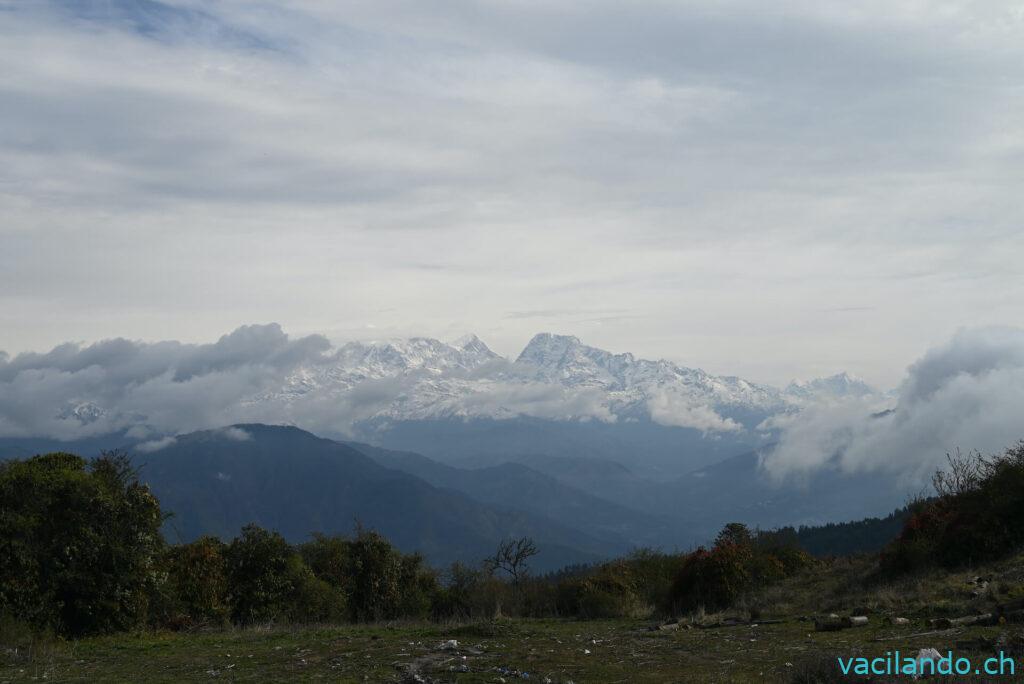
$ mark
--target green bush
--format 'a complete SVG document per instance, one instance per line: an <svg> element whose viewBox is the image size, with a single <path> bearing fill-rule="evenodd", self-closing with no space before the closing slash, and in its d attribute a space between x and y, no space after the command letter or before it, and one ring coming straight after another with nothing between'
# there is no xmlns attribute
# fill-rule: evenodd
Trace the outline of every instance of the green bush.
<svg viewBox="0 0 1024 684"><path fill-rule="evenodd" d="M436 619L465 619L469 618L490 619L497 613L499 608L510 605L512 601L512 591L509 584L498 579L486 571L457 562L452 564L445 574L445 581L435 592L431 615Z"/></svg>
<svg viewBox="0 0 1024 684"><path fill-rule="evenodd" d="M670 592L671 612L687 612L702 608L711 611L727 608L749 587L751 578L748 564L752 557L748 548L729 543L717 545L709 551L701 547L688 556L684 562Z"/></svg>
<svg viewBox="0 0 1024 684"><path fill-rule="evenodd" d="M170 547L163 558L166 575L163 595L166 601L164 624L173 627L194 627L204 625L216 626L226 623L231 615L228 600L228 582L226 552L226 545L217 538L206 536L193 542Z"/></svg>
<svg viewBox="0 0 1024 684"><path fill-rule="evenodd" d="M1001 558L1024 546L1024 447L1024 441L995 457L987 458L977 454L949 458L949 469L937 472L934 481L938 497L916 504L898 537L881 554L880 567L884 574L899 574L936 566L955 568Z"/></svg>
<svg viewBox="0 0 1024 684"><path fill-rule="evenodd" d="M743 524L731 523L722 530L711 550L700 548L685 558L670 588L664 607L669 613L688 612L701 608L712 611L720 610L730 607L745 593L772 583L812 565L814 561L807 553L795 546L783 536L773 533L753 535Z"/></svg>
<svg viewBox="0 0 1024 684"><path fill-rule="evenodd" d="M315 578L333 589L344 606L343 611L352 621L371 621L401 617L424 618L431 615L439 590L436 574L426 566L418 554L403 555L378 533L359 528L353 539L315 535L313 539L299 547L299 552ZM340 604L334 602L332 610L338 610Z"/></svg>
<svg viewBox="0 0 1024 684"><path fill-rule="evenodd" d="M303 623L333 623L346 621L347 613L347 600L343 591L315 575L297 553L289 558L286 574L292 587L292 591L283 614L289 621Z"/></svg>
<svg viewBox="0 0 1024 684"><path fill-rule="evenodd" d="M0 465L0 567L0 610L39 629L51 629L70 636L130 629L142 623L147 615L148 601L158 577L154 561L163 544L159 531L163 519L158 502L139 481L126 456L112 452L90 462L71 454L55 453L23 460L13 460Z"/></svg>
<svg viewBox="0 0 1024 684"><path fill-rule="evenodd" d="M243 528L240 536L234 539L227 547L225 555L229 589L228 598L232 621L243 625L271 621L284 617L290 600L296 591L296 569L292 559L297 554L281 535L250 524Z"/></svg>

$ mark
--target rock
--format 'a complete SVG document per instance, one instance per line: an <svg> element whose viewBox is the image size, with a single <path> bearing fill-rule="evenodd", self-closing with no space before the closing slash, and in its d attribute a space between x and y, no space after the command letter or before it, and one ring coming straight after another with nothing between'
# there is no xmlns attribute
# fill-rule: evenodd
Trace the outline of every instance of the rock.
<svg viewBox="0 0 1024 684"><path fill-rule="evenodd" d="M845 620L833 614L823 618L815 619L814 623L815 627L815 631L821 632L836 631L848 628L849 626Z"/></svg>
<svg viewBox="0 0 1024 684"><path fill-rule="evenodd" d="M848 617L847 619L850 627L855 627L866 626L869 621L868 617L861 615Z"/></svg>
<svg viewBox="0 0 1024 684"><path fill-rule="evenodd" d="M909 625L910 622L909 619L902 617L890 617L890 624L897 626L904 626Z"/></svg>
<svg viewBox="0 0 1024 684"><path fill-rule="evenodd" d="M929 661L937 663L942 657L938 650L934 648L923 648L919 650L916 659L918 664L917 671L919 672L923 671L922 664Z"/></svg>

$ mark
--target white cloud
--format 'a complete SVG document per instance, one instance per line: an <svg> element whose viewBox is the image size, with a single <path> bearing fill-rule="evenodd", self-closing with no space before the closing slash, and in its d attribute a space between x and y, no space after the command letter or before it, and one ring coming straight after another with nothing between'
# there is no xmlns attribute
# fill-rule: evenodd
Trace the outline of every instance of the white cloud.
<svg viewBox="0 0 1024 684"><path fill-rule="evenodd" d="M135 450L141 453L152 453L163 449L173 445L177 441L175 437L170 436L162 438L143 442L135 446Z"/></svg>
<svg viewBox="0 0 1024 684"><path fill-rule="evenodd" d="M252 439L252 435L243 429L233 426L220 430L219 434L223 435L226 438L233 441L248 441Z"/></svg>
<svg viewBox="0 0 1024 684"><path fill-rule="evenodd" d="M734 420L720 416L713 408L705 405L695 405L687 398L667 390L663 390L653 394L647 401L647 406L652 420L662 425L697 429L706 432L728 432L742 430L742 426Z"/></svg>
<svg viewBox="0 0 1024 684"><path fill-rule="evenodd" d="M863 400L851 400L828 406L813 408L775 422L783 431L777 448L764 459L768 470L777 474L813 469L834 460L846 471L882 470L920 483L937 467L943 466L945 455L958 448L991 454L999 452L1024 437L1019 408L1024 405L1024 330L1011 328L962 329L947 343L931 350L909 368L891 412L879 412L880 405Z"/></svg>
<svg viewBox="0 0 1024 684"><path fill-rule="evenodd" d="M0 347L14 353L72 339L132 338L201 340L250 320L278 320L292 330L353 336L425 334L440 338L473 328L510 354L535 332L535 321L505 314L532 310L559 311L546 324L613 348L775 383L847 369L889 386L915 351L961 326L1020 320L1021 169L1024 44L1020 9L1012 2L594 2L286 3L84 2L1 3L0 40ZM614 318L573 312L624 311Z"/></svg>

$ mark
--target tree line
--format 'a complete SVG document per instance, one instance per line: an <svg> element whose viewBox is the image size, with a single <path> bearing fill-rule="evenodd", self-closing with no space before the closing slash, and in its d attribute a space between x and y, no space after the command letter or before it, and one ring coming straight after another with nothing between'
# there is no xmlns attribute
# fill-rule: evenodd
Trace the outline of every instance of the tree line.
<svg viewBox="0 0 1024 684"><path fill-rule="evenodd" d="M501 540L494 554L477 565L457 563L438 573L418 554L402 553L376 532L358 527L348 536L313 535L307 543L291 544L276 532L248 524L230 542L208 536L183 544L168 544L160 532L167 517L124 453L108 453L91 461L65 452L0 463L0 615L32 627L73 637L143 628L189 629L274 622L330 623L393 620L457 620L511 616L613 617L646 615L728 603L751 586L780 577L811 561L806 553L751 534L742 524L728 527L711 549L682 555L645 550L605 563L537 577L529 572L529 560L539 552L531 538Z"/></svg>
<svg viewBox="0 0 1024 684"><path fill-rule="evenodd" d="M727 525L711 545L680 554L646 549L597 565L566 568L543 576L530 574L529 563L539 550L530 538L501 540L494 554L477 564L455 563L441 572L428 566L421 555L401 552L379 533L358 527L348 536L313 535L309 541L293 545L276 532L248 524L230 541L206 536L184 544L169 544L160 533L167 516L124 454L110 453L91 460L62 452L0 463L0 618L71 637L144 628L189 629L274 622L327 623L407 620L463 620L507 616L593 618L676 616L690 611L723 609L769 585L820 563L799 545L807 530L752 531L738 522ZM956 456L935 478L936 496L913 504L887 518L848 528L869 536L904 520L896 537L877 556L880 576L975 563L1004 556L1024 545L1024 443L996 457ZM845 527L824 528L829 537Z"/></svg>

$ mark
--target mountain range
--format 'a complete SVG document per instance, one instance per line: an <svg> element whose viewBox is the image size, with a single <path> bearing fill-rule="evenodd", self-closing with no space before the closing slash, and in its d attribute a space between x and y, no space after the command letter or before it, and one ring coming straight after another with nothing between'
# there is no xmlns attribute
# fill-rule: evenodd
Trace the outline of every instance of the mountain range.
<svg viewBox="0 0 1024 684"><path fill-rule="evenodd" d="M246 399L243 404L255 415L303 418L313 404L319 416L336 412L338 419L319 431L332 437L355 440L397 450L416 451L446 462L486 456L520 457L528 454L620 460L649 477L678 476L725 458L766 446L776 437L767 419L799 410L810 403L874 394L872 387L846 373L794 384L781 389L731 376L719 376L664 360L645 360L628 353L616 354L586 345L576 337L543 333L535 335L515 359L502 358L473 334L450 344L429 338L414 338L373 343L351 342L340 347L328 363L306 364L291 372L281 386Z"/></svg>
<svg viewBox="0 0 1024 684"><path fill-rule="evenodd" d="M149 484L171 516L165 529L170 540L190 540L207 533L229 539L250 521L280 532L293 541L302 541L315 532L349 534L358 523L383 532L405 551L420 551L435 565L480 561L501 538L529 535L544 549L535 568L547 570L619 555L641 546L681 550L708 541L726 522L737 521L763 527L844 521L887 512L905 502L905 493L894 483L867 475L854 476L824 468L804 482L774 482L760 470L760 453L741 454L673 479L644 478L622 463L598 458L533 455L507 458L493 454L451 465L411 451L397 451L362 443L325 439L291 426L242 424L164 438L158 446L124 434L74 443L0 439L0 460L61 449L92 456L104 449L120 448L131 454L143 480Z"/></svg>
<svg viewBox="0 0 1024 684"><path fill-rule="evenodd" d="M458 417L503 419L527 415L542 418L613 420L647 417L660 424L716 432L729 432L755 428L764 417L798 407L809 400L873 393L867 384L844 373L828 378L793 383L784 390L730 376L718 376L663 360L638 359L629 353L616 354L583 344L577 337L544 333L535 335L514 361L495 354L474 334L452 343L421 337L373 343L351 342L339 348L330 364L301 367L291 374L281 389L251 398L251 404L282 399L293 401L314 394L338 397L366 383L400 378L402 391L383 397L361 415L361 419L419 420Z"/></svg>
<svg viewBox="0 0 1024 684"><path fill-rule="evenodd" d="M106 420L104 397L78 396L68 402L63 419L91 426L89 437L68 442L39 437L0 438L0 458L19 457L59 449L94 455L103 449L125 448L144 466L142 472L174 515L171 531L188 538L207 533L230 537L246 522L257 522L299 540L312 532L348 532L357 519L379 528L406 550L420 550L435 562L478 558L505 535L531 534L548 549L547 568L620 554L640 545L682 549L707 540L726 522L738 521L757 526L827 523L886 513L905 502L907 491L877 475L853 474L825 466L799 480L774 480L760 467L778 435L771 424L812 404L875 396L872 387L844 373L778 388L682 366L666 360L652 361L590 347L574 337L544 333L536 335L515 359L502 358L473 334L450 344L429 338L351 343L299 359L279 375L251 367L259 390L244 394L221 413L256 417L231 427L178 433L153 429L143 410L123 429L102 434L94 426L125 424ZM244 356L221 341L184 369L173 365L167 373L177 402L196 369ZM225 339L244 350L266 330L242 330ZM153 352L127 343L109 343L137 354ZM319 437L302 430L312 422ZM103 356L94 351L80 365Z"/></svg>

